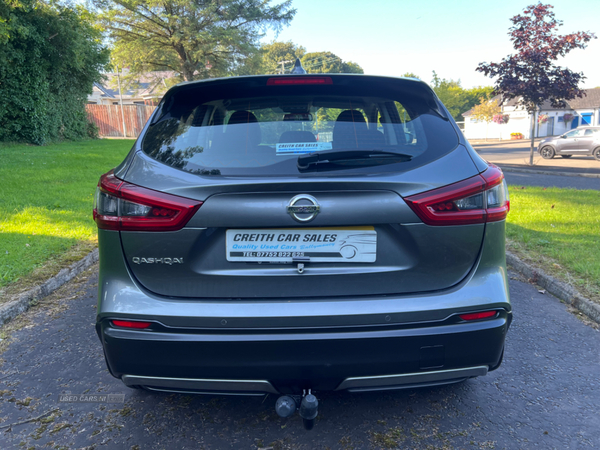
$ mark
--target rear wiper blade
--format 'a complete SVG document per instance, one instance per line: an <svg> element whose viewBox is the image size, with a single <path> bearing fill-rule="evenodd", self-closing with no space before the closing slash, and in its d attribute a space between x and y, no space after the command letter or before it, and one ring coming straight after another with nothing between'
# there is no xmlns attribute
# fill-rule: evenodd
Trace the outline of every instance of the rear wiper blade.
<svg viewBox="0 0 600 450"><path fill-rule="evenodd" d="M377 159L388 159L398 160L395 162L404 162L409 161L413 158L411 155L389 151L379 150L341 150L325 150L302 155L298 157L297 164L298 168L302 170L309 168L312 165L325 162L331 162L344 160Z"/></svg>

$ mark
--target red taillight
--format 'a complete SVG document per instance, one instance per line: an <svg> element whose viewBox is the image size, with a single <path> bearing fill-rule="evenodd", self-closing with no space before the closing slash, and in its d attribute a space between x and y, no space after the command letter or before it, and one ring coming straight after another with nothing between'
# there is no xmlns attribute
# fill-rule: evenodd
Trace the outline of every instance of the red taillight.
<svg viewBox="0 0 600 450"><path fill-rule="evenodd" d="M151 326L151 322L136 321L116 320L111 320L112 324L117 327L136 329L143 329L147 328Z"/></svg>
<svg viewBox="0 0 600 450"><path fill-rule="evenodd" d="M497 312L498 311L484 311L486 312L469 313L465 314L461 314L458 316L462 319L467 321L478 320L489 318L496 316Z"/></svg>
<svg viewBox="0 0 600 450"><path fill-rule="evenodd" d="M289 77L279 77L269 78L267 81L267 86L282 85L332 85L333 83L331 77L318 77L313 76L303 77Z"/></svg>
<svg viewBox="0 0 600 450"><path fill-rule="evenodd" d="M499 221L505 219L508 213L510 206L507 187L501 170L496 166L490 165L488 169L480 175L440 188L405 198L407 203L423 222L429 225L463 225Z"/></svg>
<svg viewBox="0 0 600 450"><path fill-rule="evenodd" d="M202 204L202 202L189 199L148 189L120 180L111 171L101 177L96 193L93 216L99 228L104 229L124 231L175 231L181 229L189 220Z"/></svg>

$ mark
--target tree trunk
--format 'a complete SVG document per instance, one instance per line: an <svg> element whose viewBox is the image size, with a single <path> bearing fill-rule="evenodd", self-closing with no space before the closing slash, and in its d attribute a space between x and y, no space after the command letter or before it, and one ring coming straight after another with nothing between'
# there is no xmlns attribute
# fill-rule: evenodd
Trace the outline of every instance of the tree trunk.
<svg viewBox="0 0 600 450"><path fill-rule="evenodd" d="M533 164L534 150L534 146L535 118L535 111L534 111L530 113L531 115L531 129L530 136L531 140L530 149L530 158L529 165L532 166Z"/></svg>

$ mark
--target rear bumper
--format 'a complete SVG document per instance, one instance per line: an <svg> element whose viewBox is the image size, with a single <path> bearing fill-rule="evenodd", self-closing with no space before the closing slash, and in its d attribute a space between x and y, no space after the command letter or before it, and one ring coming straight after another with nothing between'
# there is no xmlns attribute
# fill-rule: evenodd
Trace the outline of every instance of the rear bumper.
<svg viewBox="0 0 600 450"><path fill-rule="evenodd" d="M141 386L150 390L166 392L189 393L256 395L260 396L270 393L277 394L281 393L267 380L235 380L175 378L123 375L122 379L125 384L132 387ZM488 366L479 366L466 368L380 376L345 378L335 390L347 390L351 392L365 392L378 390L399 389L447 384L462 381L469 378L486 375L488 371Z"/></svg>
<svg viewBox="0 0 600 450"><path fill-rule="evenodd" d="M449 323L428 326L386 327L361 331L298 332L205 334L188 330L175 331L129 330L113 328L107 319L100 324L99 331L111 373L129 385L140 385L151 389L185 392L250 394L277 393L298 393L303 389L356 391L390 389L457 382L473 376L483 375L500 364L506 333L512 316L507 311L499 310L496 318L472 323Z"/></svg>

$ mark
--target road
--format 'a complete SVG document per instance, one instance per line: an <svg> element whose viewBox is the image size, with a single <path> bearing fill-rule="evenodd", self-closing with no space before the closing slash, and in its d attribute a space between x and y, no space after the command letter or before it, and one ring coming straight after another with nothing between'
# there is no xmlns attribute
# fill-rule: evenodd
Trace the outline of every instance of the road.
<svg viewBox="0 0 600 450"><path fill-rule="evenodd" d="M556 157L551 160L544 160L536 152L533 166L529 166L529 141L509 142L492 141L488 142L476 141L471 144L483 158L502 167L509 185L518 185L600 190L600 177L561 176L557 173L570 173L574 175L578 173L592 174L600 176L600 163L590 156L577 156L567 159ZM554 175L536 173L522 173L521 170L532 171L539 171L558 174Z"/></svg>
<svg viewBox="0 0 600 450"><path fill-rule="evenodd" d="M600 333L593 327L582 322L559 301L511 274L510 287L515 319L508 335L505 359L501 368L485 377L450 386L365 394L333 393L318 394L321 404L319 419L314 431L306 432L297 416L285 421L274 414L275 397L257 398L193 396L129 390L106 372L100 344L94 330L97 267L93 267L72 283L64 287L3 329L3 363L0 368L0 448L177 449L369 449L374 448L461 449L571 449L600 448L600 379ZM59 394L124 394L124 403L59 402Z"/></svg>
<svg viewBox="0 0 600 450"><path fill-rule="evenodd" d="M481 156L488 160L497 164L511 164L529 166L530 145L530 141L492 141L488 142L476 141L470 142ZM543 159L536 151L534 154L534 166L541 168L574 170L591 173L600 173L600 163L591 156L574 156L567 159L558 156L552 159L548 160ZM536 139L536 146L540 140Z"/></svg>

